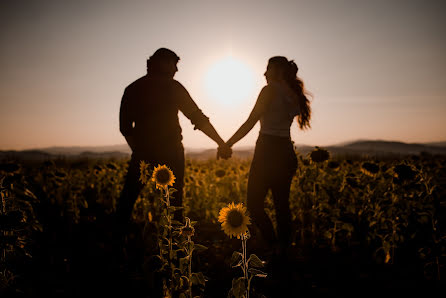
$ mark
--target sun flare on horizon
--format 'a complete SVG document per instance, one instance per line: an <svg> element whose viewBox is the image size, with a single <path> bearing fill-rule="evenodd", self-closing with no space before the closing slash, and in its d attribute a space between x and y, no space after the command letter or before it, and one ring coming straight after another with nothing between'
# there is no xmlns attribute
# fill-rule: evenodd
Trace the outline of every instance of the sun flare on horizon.
<svg viewBox="0 0 446 298"><path fill-rule="evenodd" d="M206 92L212 99L223 105L231 105L239 103L253 96L254 96L255 82L253 70L246 64L232 56L227 56L212 64L205 75L204 84Z"/></svg>

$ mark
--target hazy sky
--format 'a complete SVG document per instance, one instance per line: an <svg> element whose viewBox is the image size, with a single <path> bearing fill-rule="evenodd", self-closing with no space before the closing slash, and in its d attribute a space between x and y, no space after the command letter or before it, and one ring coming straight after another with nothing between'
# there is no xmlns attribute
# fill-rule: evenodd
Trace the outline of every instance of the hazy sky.
<svg viewBox="0 0 446 298"><path fill-rule="evenodd" d="M175 51L181 58L175 78L184 85L224 139L228 139L247 118L265 81L263 75L269 57L283 54L298 63L300 76L314 96L312 102L313 114L311 130L302 132L293 123L292 136L295 143L321 146L358 139L380 139L410 142L426 142L446 139L446 1L357 1L328 0L324 1L246 1L239 0L199 1L102 1L86 0L64 1L1 0L0 5L0 149L19 149L54 146L112 145L125 142L119 131L119 107L124 87L145 74L145 61L158 47L166 47ZM185 147L215 147L202 132L193 130L189 121L181 115ZM236 80L226 73L218 74L218 66L229 59L236 64L235 68L242 77ZM254 145L259 129L258 125L237 145ZM214 90L233 90L225 100L217 96ZM250 88L230 85L239 82ZM229 98L234 94L243 94L238 98Z"/></svg>

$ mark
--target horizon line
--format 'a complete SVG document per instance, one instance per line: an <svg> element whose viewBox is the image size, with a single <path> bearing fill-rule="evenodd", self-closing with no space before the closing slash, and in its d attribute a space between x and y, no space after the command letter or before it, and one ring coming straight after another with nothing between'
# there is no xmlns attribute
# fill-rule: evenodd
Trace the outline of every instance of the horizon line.
<svg viewBox="0 0 446 298"><path fill-rule="evenodd" d="M298 144L294 143L295 146L316 147L314 146L322 147L326 147L343 146L357 142L363 142L367 141L378 142L389 142L402 143L412 145L426 145L438 143L446 143L446 140L440 140L424 142L408 142L396 140L374 139L355 139L357 140L343 141L328 145L312 145L300 143ZM106 147L125 146L129 146L125 143L119 143L121 144L101 145L57 145L41 147L27 147L29 148L11 149L1 148L0 151L16 151L39 150L57 149L70 148L91 148ZM185 149L194 150L207 150L214 149L218 147L216 144L215 147L196 147L184 146ZM238 146L236 145L232 147L235 149L240 149L251 148L255 147L255 143L254 145L247 145Z"/></svg>

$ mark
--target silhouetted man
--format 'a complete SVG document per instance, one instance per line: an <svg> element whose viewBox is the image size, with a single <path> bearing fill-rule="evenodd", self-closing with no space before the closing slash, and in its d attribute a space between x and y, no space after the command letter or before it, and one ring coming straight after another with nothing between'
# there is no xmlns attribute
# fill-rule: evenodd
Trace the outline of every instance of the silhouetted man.
<svg viewBox="0 0 446 298"><path fill-rule="evenodd" d="M127 174L124 187L117 208L117 221L123 228L129 221L134 203L143 186L139 180L140 171L139 167L141 159L150 163L151 167L165 164L171 169L176 177L174 187L177 191L171 199L171 204L175 206L182 206L184 172L184 149L182 143L182 136L178 116L179 110L193 123L195 129L201 130L221 147L219 156L227 158L231 155L231 151L212 126L208 119L198 107L182 84L172 78L177 71L177 64L180 58L172 51L165 48L159 48L147 61L147 74L129 85L125 90L122 98L120 110L120 129L132 151L132 155ZM183 222L183 214L182 210L175 213L175 219Z"/></svg>

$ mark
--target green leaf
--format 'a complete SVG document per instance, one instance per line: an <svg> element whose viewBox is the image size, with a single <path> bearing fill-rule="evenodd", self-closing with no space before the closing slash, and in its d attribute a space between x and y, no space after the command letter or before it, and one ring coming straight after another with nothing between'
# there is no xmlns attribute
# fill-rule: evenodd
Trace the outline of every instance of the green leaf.
<svg viewBox="0 0 446 298"><path fill-rule="evenodd" d="M242 254L239 252L238 251L234 251L232 255L230 263L231 265L232 266L237 263L239 263L242 259Z"/></svg>
<svg viewBox="0 0 446 298"><path fill-rule="evenodd" d="M194 250L199 251L197 252L202 251L209 249L207 247L200 244L195 244L194 246Z"/></svg>
<svg viewBox="0 0 446 298"><path fill-rule="evenodd" d="M188 270L188 257L183 257L185 258L180 258L179 261L179 266L182 273L185 274Z"/></svg>
<svg viewBox="0 0 446 298"><path fill-rule="evenodd" d="M85 200L81 200L81 206L86 209L88 208L88 202Z"/></svg>
<svg viewBox="0 0 446 298"><path fill-rule="evenodd" d="M35 200L39 200L38 199L32 191L31 191L27 188L25 188L24 193L24 195L31 198Z"/></svg>
<svg viewBox="0 0 446 298"><path fill-rule="evenodd" d="M14 184L14 188L13 189L16 194L20 197L25 198L30 198L34 200L38 200L36 196L30 190L25 187L23 187L19 185Z"/></svg>
<svg viewBox="0 0 446 298"><path fill-rule="evenodd" d="M324 237L328 239L331 239L332 237L332 233L329 231L325 231L324 233Z"/></svg>
<svg viewBox="0 0 446 298"><path fill-rule="evenodd" d="M342 225L342 229L347 231L349 232L353 232L354 230L354 228L352 224L348 223L343 223Z"/></svg>
<svg viewBox="0 0 446 298"><path fill-rule="evenodd" d="M205 280L204 276L202 272L197 272L199 273L192 273L192 275L191 280L194 285L200 285L205 286Z"/></svg>
<svg viewBox="0 0 446 298"><path fill-rule="evenodd" d="M183 225L180 221L176 220L172 220L171 223L173 225Z"/></svg>
<svg viewBox="0 0 446 298"><path fill-rule="evenodd" d="M2 292L7 289L8 289L9 286L8 281L4 275L0 271L0 290L2 290Z"/></svg>
<svg viewBox="0 0 446 298"><path fill-rule="evenodd" d="M171 251L170 252L170 258L173 259L177 259L178 255L177 257L177 251L173 250Z"/></svg>
<svg viewBox="0 0 446 298"><path fill-rule="evenodd" d="M230 266L233 268L235 268L241 266L243 263L241 259L237 264Z"/></svg>
<svg viewBox="0 0 446 298"><path fill-rule="evenodd" d="M34 223L36 224L32 224L34 225L32 226L34 230L41 232L43 232L43 226L39 223Z"/></svg>
<svg viewBox="0 0 446 298"><path fill-rule="evenodd" d="M264 272L253 268L249 268L251 269L247 269L249 270L247 271L255 276L264 278L267 277L267 273Z"/></svg>
<svg viewBox="0 0 446 298"><path fill-rule="evenodd" d="M264 262L259 259L255 254L251 254L248 260L248 265L254 267L260 268L264 267Z"/></svg>
<svg viewBox="0 0 446 298"><path fill-rule="evenodd" d="M189 280L187 276L183 275L182 277L181 275L180 282L180 289L188 289L189 285Z"/></svg>
<svg viewBox="0 0 446 298"><path fill-rule="evenodd" d="M168 223L167 217L164 215L160 218L159 224L162 226L166 226Z"/></svg>
<svg viewBox="0 0 446 298"><path fill-rule="evenodd" d="M176 212L175 211L183 209L183 207L174 206L170 206L169 208L169 212L172 213ZM179 225L183 225L181 224L183 223L179 222L178 221Z"/></svg>
<svg viewBox="0 0 446 298"><path fill-rule="evenodd" d="M246 290L245 281L244 277L240 277L236 279L233 279L232 284L232 289L233 295L237 298L239 298L244 297Z"/></svg>

